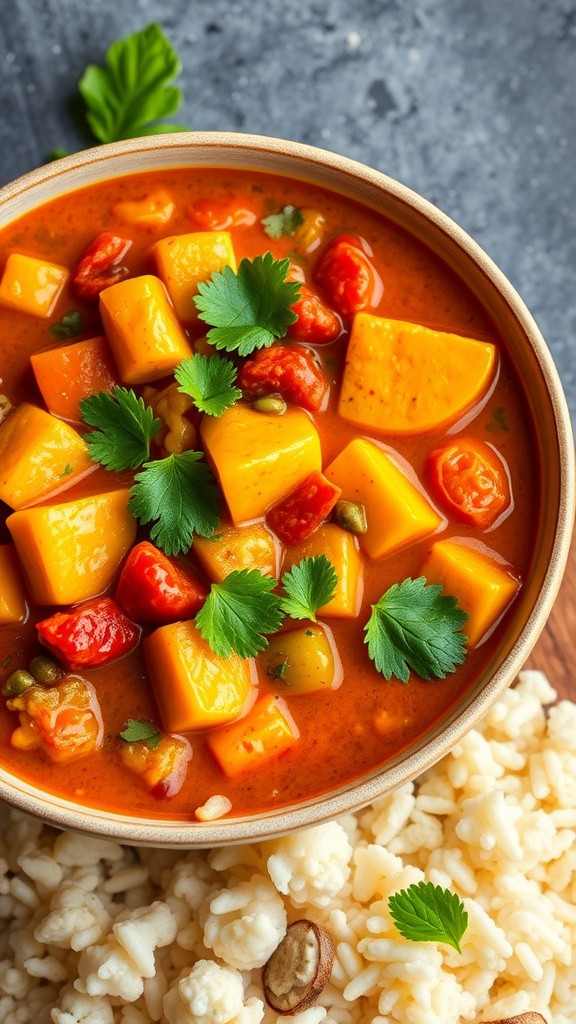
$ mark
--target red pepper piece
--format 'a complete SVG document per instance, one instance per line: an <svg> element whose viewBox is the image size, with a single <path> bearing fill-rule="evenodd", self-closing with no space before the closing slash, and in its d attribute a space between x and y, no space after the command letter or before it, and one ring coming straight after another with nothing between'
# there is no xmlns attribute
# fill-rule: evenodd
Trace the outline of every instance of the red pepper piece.
<svg viewBox="0 0 576 1024"><path fill-rule="evenodd" d="M136 646L140 637L141 629L128 619L112 598L95 598L73 608L68 612L59 612L37 624L40 640L50 650L70 669L83 666L92 667L110 662L126 654Z"/></svg>
<svg viewBox="0 0 576 1024"><path fill-rule="evenodd" d="M250 399L272 394L279 394L286 400L310 411L317 411L323 403L328 387L328 383L322 371L309 352L280 345L274 345L269 348L259 350L255 355L246 361L239 372L238 383L245 396Z"/></svg>
<svg viewBox="0 0 576 1024"><path fill-rule="evenodd" d="M317 471L309 476L292 491L286 498L271 509L266 518L268 524L282 543L289 547L296 547L315 531L320 524L327 518L341 494L341 489L328 480L321 472Z"/></svg>
<svg viewBox="0 0 576 1024"><path fill-rule="evenodd" d="M238 206L236 201L221 200L221 201L204 198L200 198L193 203L189 210L189 215L201 229L219 231L226 230L232 227L247 226L253 225L256 220L256 214L250 209Z"/></svg>
<svg viewBox="0 0 576 1024"><path fill-rule="evenodd" d="M339 236L330 245L323 254L316 268L315 279L324 289L331 305L345 319L349 319L356 313L375 303L382 286L378 274L362 248L360 240L352 236Z"/></svg>
<svg viewBox="0 0 576 1024"><path fill-rule="evenodd" d="M194 617L206 598L208 591L207 587L193 571L167 556L149 541L142 541L131 550L123 567L114 598L128 616L138 622L160 624L165 624Z"/></svg>
<svg viewBox="0 0 576 1024"><path fill-rule="evenodd" d="M101 291L129 275L129 268L120 265L121 260L132 245L132 241L105 230L98 235L85 251L74 271L72 282L75 293L81 299L87 302L96 302Z"/></svg>
<svg viewBox="0 0 576 1024"><path fill-rule="evenodd" d="M342 327L339 317L306 284L301 284L299 298L291 308L297 315L299 319L288 327L289 336L300 342L307 342L313 344L323 344L333 341L342 332Z"/></svg>

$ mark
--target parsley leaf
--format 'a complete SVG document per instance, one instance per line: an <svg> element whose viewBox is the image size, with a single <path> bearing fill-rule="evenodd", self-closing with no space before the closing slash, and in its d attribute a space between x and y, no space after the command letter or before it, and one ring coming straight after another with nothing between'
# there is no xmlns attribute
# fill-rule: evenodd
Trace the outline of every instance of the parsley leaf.
<svg viewBox="0 0 576 1024"><path fill-rule="evenodd" d="M204 604L196 616L196 624L201 634L218 656L227 657L233 652L244 658L252 657L269 645L264 634L276 632L281 626L283 617L279 597L271 592L277 584L276 579L263 575L258 569L248 570L244 569L231 572L219 583L213 584Z"/></svg>
<svg viewBox="0 0 576 1024"><path fill-rule="evenodd" d="M468 915L463 903L457 895L430 882L422 881L390 895L388 902L389 911L396 926L402 936L412 941L430 941L445 942L461 953L460 941L467 927Z"/></svg>
<svg viewBox="0 0 576 1024"><path fill-rule="evenodd" d="M83 326L83 318L81 313L75 310L71 310L63 316L61 320L49 326L50 333L58 340L66 340L75 337L81 333Z"/></svg>
<svg viewBox="0 0 576 1024"><path fill-rule="evenodd" d="M369 654L379 672L388 680L393 676L406 683L410 674L409 666L423 679L428 680L432 677L443 678L465 660L467 636L460 631L467 620L467 614L459 608L455 597L443 595L441 585L428 585L424 576L417 579L408 578L401 583L392 585L372 609L372 613L365 628Z"/></svg>
<svg viewBox="0 0 576 1024"><path fill-rule="evenodd" d="M180 386L179 390L192 398L198 409L202 412L215 417L219 416L242 396L242 391L233 385L237 375L237 369L231 361L224 357L216 355L208 357L201 354L195 354L190 358L182 361L175 369L174 374Z"/></svg>
<svg viewBox="0 0 576 1024"><path fill-rule="evenodd" d="M143 720L136 720L129 718L127 721L124 730L118 734L126 743L145 742L150 749L154 749L159 745L161 738L161 733L151 722Z"/></svg>
<svg viewBox="0 0 576 1024"><path fill-rule="evenodd" d="M158 122L175 114L182 101L182 89L168 84L182 71L179 58L158 24L152 23L140 31L112 43L107 52L105 68L89 65L81 77L78 87L87 107L86 119L95 137L101 142L109 142L141 136L189 129L183 126Z"/></svg>
<svg viewBox="0 0 576 1024"><path fill-rule="evenodd" d="M221 272L212 272L211 280L198 283L199 294L194 297L200 319L211 325L206 338L218 349L237 351L242 356L247 356L256 349L270 346L275 339L284 337L288 326L296 320L298 316L290 309L298 297L300 286L298 282L288 282L286 278L290 263L288 259L277 260L268 252L251 260L246 258L242 260L236 274L230 266L225 266Z"/></svg>
<svg viewBox="0 0 576 1024"><path fill-rule="evenodd" d="M116 385L112 394L104 390L81 401L80 408L83 422L97 429L87 434L85 439L88 445L91 458L105 466L108 470L121 471L139 468L149 456L151 440L162 426L162 421L154 416L153 411L132 391Z"/></svg>
<svg viewBox="0 0 576 1024"><path fill-rule="evenodd" d="M144 463L142 472L136 475L128 508L142 524L155 520L150 537L167 555L175 555L189 550L194 532L205 537L210 536L219 522L217 511L220 498L220 494L211 471L203 459L203 452L185 451L156 461Z"/></svg>
<svg viewBox="0 0 576 1024"><path fill-rule="evenodd" d="M267 235L273 238L294 234L297 229L304 223L304 217L299 209L291 205L285 205L280 212L272 214L262 219L261 222Z"/></svg>
<svg viewBox="0 0 576 1024"><path fill-rule="evenodd" d="M325 554L311 557L306 557L281 576L286 595L281 598L281 609L293 618L316 620L316 611L333 598L338 579L334 566Z"/></svg>

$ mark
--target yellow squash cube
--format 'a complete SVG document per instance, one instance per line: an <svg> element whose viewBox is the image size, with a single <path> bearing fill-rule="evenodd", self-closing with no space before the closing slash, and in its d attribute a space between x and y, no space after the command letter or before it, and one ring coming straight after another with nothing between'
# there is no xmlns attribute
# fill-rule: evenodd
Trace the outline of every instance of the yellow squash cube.
<svg viewBox="0 0 576 1024"><path fill-rule="evenodd" d="M116 203L114 207L114 214L120 219L137 227L151 228L164 227L170 220L175 208L175 204L170 195L165 189L161 188L155 190L139 200L126 200Z"/></svg>
<svg viewBox="0 0 576 1024"><path fill-rule="evenodd" d="M14 624L25 621L28 615L28 608L26 598L26 594L23 577L14 546L10 544L0 545L0 625Z"/></svg>
<svg viewBox="0 0 576 1024"><path fill-rule="evenodd" d="M62 491L97 467L90 457L86 443L73 427L47 412L29 403L22 403L0 426L0 499L14 509L18 509L42 499L51 494Z"/></svg>
<svg viewBox="0 0 576 1024"><path fill-rule="evenodd" d="M258 518L288 494L311 473L321 469L321 449L318 434L310 418L299 408L291 407L281 416L262 414L241 403L228 408L219 418L207 416L203 418L200 431L206 452L218 478L234 524Z"/></svg>
<svg viewBox="0 0 576 1024"><path fill-rule="evenodd" d="M148 667L164 728L169 733L183 733L227 724L243 714L256 692L254 663L252 659L243 659L232 653L227 659L216 655L197 629L194 621L190 620L162 626L150 634L143 643Z"/></svg>
<svg viewBox="0 0 576 1024"><path fill-rule="evenodd" d="M185 323L194 322L197 318L197 310L193 298L198 292L198 283L209 280L213 272L221 272L226 264L236 271L236 262L231 235L226 231L207 231L177 235L164 238L155 244L152 251L155 258L159 274L166 286L179 317Z"/></svg>
<svg viewBox="0 0 576 1024"><path fill-rule="evenodd" d="M258 569L262 574L274 577L278 576L280 547L276 538L263 523L254 523L241 527L236 527L229 525L220 526L209 538L194 536L193 549L204 571L211 581L220 582L232 571Z"/></svg>
<svg viewBox="0 0 576 1024"><path fill-rule="evenodd" d="M454 422L484 395L493 378L496 362L496 347L489 343L438 331L408 322L385 319L368 313L360 313L355 316L348 345L338 409L339 414L348 421L362 428L374 429L388 434L405 435L426 432Z"/></svg>
<svg viewBox="0 0 576 1024"><path fill-rule="evenodd" d="M322 523L314 533L296 548L286 550L281 570L286 571L306 557L313 557L324 554L330 559L338 576L338 580L333 599L320 608L317 613L320 618L355 618L359 613L363 590L363 569L357 541L353 535L334 523Z"/></svg>
<svg viewBox="0 0 576 1024"><path fill-rule="evenodd" d="M468 638L470 647L475 647L484 639L500 619L514 598L520 586L520 580L513 575L508 565L495 552L483 551L453 539L439 541L433 544L422 568L422 573L430 584L440 584L446 594L456 597L460 608L470 616L463 629Z"/></svg>
<svg viewBox="0 0 576 1024"><path fill-rule="evenodd" d="M43 318L50 317L61 293L68 280L70 273L66 267L20 253L13 253L8 257L0 285L0 304L15 310Z"/></svg>
<svg viewBox="0 0 576 1024"><path fill-rule="evenodd" d="M100 294L100 310L105 330L121 379L128 384L144 383L160 379L170 374L178 363L192 355L192 349L176 315L165 288L160 279L152 275L143 275L138 277L125 279L103 290Z"/></svg>
<svg viewBox="0 0 576 1024"><path fill-rule="evenodd" d="M442 519L428 501L395 462L387 452L367 440L355 438L324 471L326 477L342 489L342 500L364 504L368 526L366 533L358 535L360 547L371 559L389 555L434 533L442 523Z"/></svg>
<svg viewBox="0 0 576 1024"><path fill-rule="evenodd" d="M298 742L299 731L283 699L275 696L267 696L260 699L243 719L226 728L214 730L207 738L207 743L215 759L227 776L234 777L249 771L256 771L284 754Z"/></svg>
<svg viewBox="0 0 576 1024"><path fill-rule="evenodd" d="M270 638L268 647L261 656L267 677L277 686L278 691L288 696L336 689L341 685L343 678L343 669L332 635L328 628L319 624L310 624L276 634Z"/></svg>
<svg viewBox="0 0 576 1024"><path fill-rule="evenodd" d="M33 600L40 605L67 605L99 595L110 585L124 556L135 541L137 522L127 508L130 492L125 488L57 505L36 507L14 512L6 521L14 542Z"/></svg>

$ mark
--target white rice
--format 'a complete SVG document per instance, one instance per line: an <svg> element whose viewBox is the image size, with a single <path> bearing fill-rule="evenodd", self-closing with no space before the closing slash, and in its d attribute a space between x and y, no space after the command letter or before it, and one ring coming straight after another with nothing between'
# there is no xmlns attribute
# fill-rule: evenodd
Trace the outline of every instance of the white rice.
<svg viewBox="0 0 576 1024"><path fill-rule="evenodd" d="M336 955L331 979L315 1005L292 1019L299 1024L460 1024L489 1021L534 1010L550 1024L574 1024L576 1012L576 704L563 700L544 713L557 696L541 673L525 672L485 718L450 754L414 784L407 784L363 812L276 841L190 853L130 848L58 832L18 812L0 808L0 1023L7 1024L258 1024L284 1020L264 1004L260 970L291 921L305 916L323 925L333 937ZM450 888L463 899L469 918L460 954L445 943L411 943L398 934L388 911L388 895L423 879ZM206 806L198 815L209 819L214 808Z"/></svg>

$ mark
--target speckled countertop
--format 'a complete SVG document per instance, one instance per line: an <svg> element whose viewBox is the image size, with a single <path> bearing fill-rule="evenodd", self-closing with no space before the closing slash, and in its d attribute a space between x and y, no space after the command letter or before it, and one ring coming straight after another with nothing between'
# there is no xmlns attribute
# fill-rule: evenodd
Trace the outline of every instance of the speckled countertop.
<svg viewBox="0 0 576 1024"><path fill-rule="evenodd" d="M532 311L553 353L576 422L576 0L354 0L209 0L1 0L0 11L0 181L4 183L45 161L54 146L76 151L87 144L74 117L77 81L88 63L102 64L109 43L158 20L182 59L184 103L177 120L195 129L242 131L309 142L367 163L420 192L463 226L505 272Z"/></svg>

